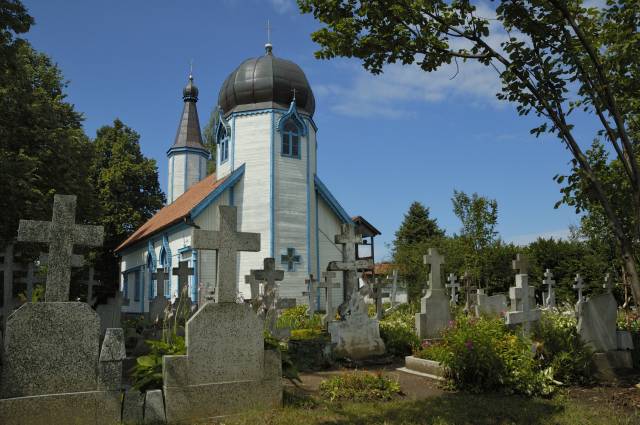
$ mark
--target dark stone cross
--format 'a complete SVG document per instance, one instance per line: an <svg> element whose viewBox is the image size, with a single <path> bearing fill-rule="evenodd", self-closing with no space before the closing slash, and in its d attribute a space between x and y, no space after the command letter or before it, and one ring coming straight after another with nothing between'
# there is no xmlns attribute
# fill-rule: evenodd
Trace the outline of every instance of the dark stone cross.
<svg viewBox="0 0 640 425"><path fill-rule="evenodd" d="M281 256L281 264L287 264L287 271L294 271L295 265L300 264L301 260L300 255L297 255L295 248L287 248L287 254Z"/></svg>
<svg viewBox="0 0 640 425"><path fill-rule="evenodd" d="M156 280L156 296L153 298L164 297L165 289L165 283L168 277L168 273L166 272L164 268L157 268L157 272L151 274L152 280Z"/></svg>
<svg viewBox="0 0 640 425"><path fill-rule="evenodd" d="M192 235L192 250L217 250L217 299L218 303L235 303L237 296L237 272L238 252L245 251L258 252L260 248L260 233L250 233L238 232L237 221L237 208L230 206L219 206L219 231L214 231L194 229Z"/></svg>
<svg viewBox="0 0 640 425"><path fill-rule="evenodd" d="M384 311L383 310L382 299L389 296L389 293L383 293L382 288L383 284L378 278L371 288L371 297L375 300L376 310L376 316L378 320L382 320Z"/></svg>
<svg viewBox="0 0 640 425"><path fill-rule="evenodd" d="M354 225L342 224L340 235L335 235L335 244L339 244L343 245L343 262L330 262L328 266L328 271L340 271L344 272L344 282L346 298L345 305L353 292L358 288L358 279L357 272L361 269L369 269L373 265L371 260L356 260L356 245L362 244L362 235L356 234Z"/></svg>
<svg viewBox="0 0 640 425"><path fill-rule="evenodd" d="M469 272L465 271L464 275L462 276L462 280L464 284L465 292L465 305L463 311L467 314L470 310L472 301L471 298L471 290L477 290L476 285L472 285L472 278Z"/></svg>
<svg viewBox="0 0 640 425"><path fill-rule="evenodd" d="M276 296L276 282L284 280L284 271L275 269L275 259L270 257L271 258L264 258L263 263L263 269L259 270L251 270L250 273L256 281L264 282L263 297L265 299L264 304L267 308L271 308Z"/></svg>
<svg viewBox="0 0 640 425"><path fill-rule="evenodd" d="M525 255L521 254L517 254L515 261L514 259L511 267L515 270L519 272L519 274L528 274L528 270L529 264L528 259Z"/></svg>
<svg viewBox="0 0 640 425"><path fill-rule="evenodd" d="M49 243L49 265L47 274L45 300L47 302L65 302L69 300L70 283L73 249L74 245L95 246L101 246L104 238L104 230L102 226L76 225L75 221L77 197L72 195L54 195L54 201L52 222L20 220L18 232L18 240L24 242L32 242Z"/></svg>
<svg viewBox="0 0 640 425"><path fill-rule="evenodd" d="M303 296L308 296L309 300L309 316L312 318L315 312L316 306L316 302L315 302L317 295L318 283L317 279L315 279L313 274L309 274L309 278L305 279L305 282L307 286L307 291L303 292Z"/></svg>
<svg viewBox="0 0 640 425"><path fill-rule="evenodd" d="M250 286L250 297L252 302L256 302L259 300L260 294L260 284L255 278L253 275L249 274L244 276L245 281L245 285L246 284Z"/></svg>
<svg viewBox="0 0 640 425"><path fill-rule="evenodd" d="M326 326L328 322L334 319L336 314L334 309L333 304L331 289L340 287L340 282L335 281L336 277L336 272L328 271L322 273L322 278L319 284L318 283L318 288L325 289L325 315L323 318L323 322Z"/></svg>
<svg viewBox="0 0 640 425"><path fill-rule="evenodd" d="M178 267L173 269L172 274L178 277L178 298L182 298L185 295L187 299L191 300L188 292L188 277L194 275L194 268L188 266L188 261L180 261ZM183 295L183 292L187 292L187 293Z"/></svg>

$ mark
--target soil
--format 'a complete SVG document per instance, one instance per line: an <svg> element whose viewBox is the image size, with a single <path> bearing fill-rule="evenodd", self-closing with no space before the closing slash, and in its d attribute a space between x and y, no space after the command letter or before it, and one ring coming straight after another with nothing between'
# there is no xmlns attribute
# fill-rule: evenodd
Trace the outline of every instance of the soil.
<svg viewBox="0 0 640 425"><path fill-rule="evenodd" d="M598 386L588 387L573 387L568 389L568 395L570 398L577 399L595 406L602 406L607 405L626 410L635 410L640 409L640 373L635 373L620 377L620 380L614 384L602 384Z"/></svg>

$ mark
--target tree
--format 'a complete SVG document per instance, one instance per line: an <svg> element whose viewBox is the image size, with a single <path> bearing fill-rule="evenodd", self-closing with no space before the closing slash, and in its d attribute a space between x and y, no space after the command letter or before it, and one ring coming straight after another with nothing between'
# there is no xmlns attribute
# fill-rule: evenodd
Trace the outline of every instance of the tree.
<svg viewBox="0 0 640 425"><path fill-rule="evenodd" d="M0 222L0 240L9 241L15 239L19 219L27 217L31 219L50 220L54 193L78 195L77 217L79 222L88 222L94 217L92 192L88 182L88 176L92 153L91 144L81 128L82 117L65 98L64 90L66 86L60 71L47 56L32 49L28 42L15 36L29 30L33 20L19 1L9 0L0 0L0 112L0 202L3 218Z"/></svg>
<svg viewBox="0 0 640 425"><path fill-rule="evenodd" d="M101 254L98 258L97 267L104 282L109 286L114 286L118 281L118 265L113 253L114 249L152 216L165 203L165 198L160 188L157 168L155 160L146 158L142 155L139 144L139 135L116 118L112 126L104 126L99 129L93 144L95 155L91 168L91 181L99 209L98 222L105 227L105 241Z"/></svg>
<svg viewBox="0 0 640 425"><path fill-rule="evenodd" d="M216 163L217 143L215 135L215 131L220 118L220 111L218 106L216 106L211 113L208 121L206 125L203 130L203 136L205 145L211 153L211 157L207 164L207 174L215 173L216 169Z"/></svg>
<svg viewBox="0 0 640 425"><path fill-rule="evenodd" d="M401 0L391 1L373 0L351 1L317 0L297 0L302 12L309 13L326 25L312 34L312 39L322 46L315 56L325 59L341 56L361 58L364 68L375 74L382 72L384 65L390 63L416 64L428 73L453 62L473 60L495 69L502 86L497 98L515 103L520 115L536 114L543 122L530 131L537 136L546 132L556 135L572 155L578 178L589 188L587 195L591 202L600 206L619 247L622 261L629 276L636 301L640 299L640 280L637 254L633 251L640 236L640 169L634 150L638 144L631 131L638 128L637 114L640 61L637 54L640 20L640 2L628 0L609 0L603 9L584 7L582 0L504 0L497 2L496 17L491 24L487 18L480 16L470 0ZM591 123L577 131L574 117L581 114L592 115L599 128L598 134L619 160L631 193L634 230L631 238L624 232L623 219L612 205L617 193L609 191L594 170L578 140L578 135L589 131ZM492 44L492 27L498 27L506 38L499 46Z"/></svg>

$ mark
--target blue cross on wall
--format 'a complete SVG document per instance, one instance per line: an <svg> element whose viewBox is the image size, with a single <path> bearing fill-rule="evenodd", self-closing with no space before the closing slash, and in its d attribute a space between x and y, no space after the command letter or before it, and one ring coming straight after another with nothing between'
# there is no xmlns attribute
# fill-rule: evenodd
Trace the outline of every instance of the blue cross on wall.
<svg viewBox="0 0 640 425"><path fill-rule="evenodd" d="M290 272L294 272L296 264L301 264L301 259L300 255L297 255L295 248L286 248L286 254L281 255L281 264L286 264L286 270Z"/></svg>

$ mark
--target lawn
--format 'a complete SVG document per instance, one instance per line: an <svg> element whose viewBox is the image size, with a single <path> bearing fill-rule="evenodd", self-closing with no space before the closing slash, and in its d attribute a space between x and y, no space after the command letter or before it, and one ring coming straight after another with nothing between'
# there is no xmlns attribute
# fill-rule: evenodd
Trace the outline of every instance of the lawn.
<svg viewBox="0 0 640 425"><path fill-rule="evenodd" d="M515 396L489 395L474 395L459 393L446 393L439 396L421 400L402 399L390 402L368 403L330 403L307 397L298 397L287 391L285 395L285 407L273 411L250 413L223 421L227 425L255 424L310 425L344 425L349 424L360 425L404 425L415 424L436 425L471 424L475 425L540 424L574 425L597 424L617 425L622 424L640 424L640 414L637 410L620 408L608 403L600 404L563 395L559 395L552 399L527 398Z"/></svg>

